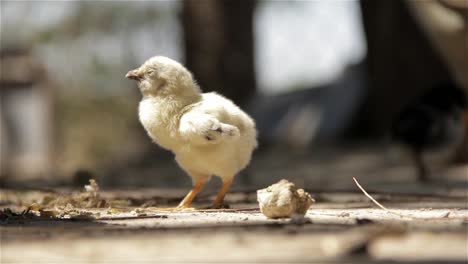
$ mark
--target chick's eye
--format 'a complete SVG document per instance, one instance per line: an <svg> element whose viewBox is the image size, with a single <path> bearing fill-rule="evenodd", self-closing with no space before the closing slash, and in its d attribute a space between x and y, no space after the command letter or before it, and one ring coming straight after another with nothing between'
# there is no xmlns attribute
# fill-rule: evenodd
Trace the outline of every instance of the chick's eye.
<svg viewBox="0 0 468 264"><path fill-rule="evenodd" d="M148 70L147 73L147 75L152 75L154 72L154 70Z"/></svg>

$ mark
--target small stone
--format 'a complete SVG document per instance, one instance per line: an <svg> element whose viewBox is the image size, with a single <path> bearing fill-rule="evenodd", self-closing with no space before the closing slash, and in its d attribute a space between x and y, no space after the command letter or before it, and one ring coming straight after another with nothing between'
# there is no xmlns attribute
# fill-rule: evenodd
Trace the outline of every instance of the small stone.
<svg viewBox="0 0 468 264"><path fill-rule="evenodd" d="M293 183L284 179L264 189L257 190L257 198L261 212L269 218L288 218L295 214L298 215L304 215L314 201L310 195L302 189L297 189Z"/></svg>

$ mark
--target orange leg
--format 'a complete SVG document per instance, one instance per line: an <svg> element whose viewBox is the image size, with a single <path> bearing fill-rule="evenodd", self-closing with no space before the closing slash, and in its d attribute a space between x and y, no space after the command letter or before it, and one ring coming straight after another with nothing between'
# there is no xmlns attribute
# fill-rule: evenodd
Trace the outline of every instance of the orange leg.
<svg viewBox="0 0 468 264"><path fill-rule="evenodd" d="M178 208L185 208L189 207L196 196L206 184L206 181L202 181L204 182L197 182L192 189L185 197L180 203L178 206Z"/></svg>
<svg viewBox="0 0 468 264"><path fill-rule="evenodd" d="M214 202L212 206L212 208L220 208L222 207L224 202L224 198L231 185L233 180L231 179L230 179L223 182L223 186L222 187L218 193Z"/></svg>

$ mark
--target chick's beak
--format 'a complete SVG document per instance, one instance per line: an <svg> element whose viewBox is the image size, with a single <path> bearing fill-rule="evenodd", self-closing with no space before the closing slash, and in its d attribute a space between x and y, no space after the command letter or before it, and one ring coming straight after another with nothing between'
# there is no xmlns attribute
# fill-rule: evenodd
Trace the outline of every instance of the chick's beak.
<svg viewBox="0 0 468 264"><path fill-rule="evenodd" d="M126 78L134 80L138 80L142 77L141 76L137 70L132 70L128 72L125 76Z"/></svg>

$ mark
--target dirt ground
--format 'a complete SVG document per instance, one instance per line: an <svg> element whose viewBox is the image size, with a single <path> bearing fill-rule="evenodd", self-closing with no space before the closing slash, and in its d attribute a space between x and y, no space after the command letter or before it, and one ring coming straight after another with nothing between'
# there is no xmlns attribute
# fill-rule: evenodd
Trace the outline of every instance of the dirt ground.
<svg viewBox="0 0 468 264"><path fill-rule="evenodd" d="M468 259L468 169L465 165L443 173L446 180L423 184L416 182L406 175L411 170L404 166L384 167L379 162L369 162L354 171L350 168L361 165L356 163L361 157L355 155L341 158L333 163L306 163L297 158L293 166L296 170L288 172L281 161L270 165L278 168L270 171L268 181L273 183L282 175L306 188L316 200L305 216L288 219L268 219L259 211L255 191L257 186L270 184L254 178L253 187L237 186L225 198L231 209L204 209L214 197L214 191L210 189L199 196L194 205L195 209L179 211L170 210L183 196L188 188L87 189L69 188L39 189L23 188L0 189L0 207L1 263L127 263L131 262L190 263L242 263L251 262L274 263L331 263L359 263L373 261L383 263L405 263L409 262L428 263L466 263ZM382 210L374 204L354 185L350 174L357 177L367 192L392 211ZM265 176L267 172L253 166L248 174ZM309 171L326 173L330 176L318 178L305 175ZM373 167L381 166L383 174L396 176L384 178L378 177ZM32 211L20 213L29 206Z"/></svg>

